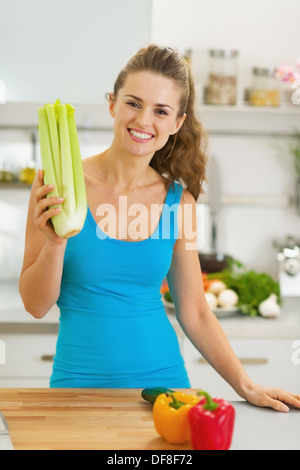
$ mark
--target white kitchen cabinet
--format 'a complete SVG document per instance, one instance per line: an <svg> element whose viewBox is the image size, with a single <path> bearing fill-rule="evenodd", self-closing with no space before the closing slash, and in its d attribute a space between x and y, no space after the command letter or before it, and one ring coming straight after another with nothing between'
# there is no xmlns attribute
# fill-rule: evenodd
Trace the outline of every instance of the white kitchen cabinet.
<svg viewBox="0 0 300 470"><path fill-rule="evenodd" d="M0 387L32 387L45 388L49 387L49 381L52 371L53 357L55 352L57 337L57 325L1 325L1 331L0 336L6 347L6 364L0 366Z"/></svg>
<svg viewBox="0 0 300 470"><path fill-rule="evenodd" d="M256 383L283 388L293 393L300 393L300 382L299 377L300 365L294 364L292 358L294 350L292 347L294 341L289 338L229 338L230 343L250 378ZM181 343L183 356L185 360L186 366L191 382L192 388L201 388L216 396L221 396L229 400L236 400L241 399L228 384L205 360L191 343L187 337ZM215 347L219 347L216 343Z"/></svg>
<svg viewBox="0 0 300 470"><path fill-rule="evenodd" d="M29 377L26 378L24 377L20 378L12 378L14 379L8 378L0 378L0 388L49 388L49 379L47 378L38 379Z"/></svg>

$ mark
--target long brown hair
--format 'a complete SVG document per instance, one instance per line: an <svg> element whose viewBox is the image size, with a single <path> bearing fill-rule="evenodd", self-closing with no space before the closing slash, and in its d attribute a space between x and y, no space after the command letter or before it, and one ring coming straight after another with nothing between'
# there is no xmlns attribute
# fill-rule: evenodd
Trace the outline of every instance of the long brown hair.
<svg viewBox="0 0 300 470"><path fill-rule="evenodd" d="M150 164L158 173L165 177L167 187L174 181L180 181L196 200L202 191L202 185L206 177L205 172L207 160L206 150L207 146L207 135L194 113L195 91L193 79L187 62L173 49L152 44L148 46L140 49L129 61L119 74L114 86L114 97L116 98L120 89L124 86L127 76L131 73L143 71L149 71L160 74L175 81L182 91L178 118L186 114L186 118L180 130L175 134L170 136L168 141L163 148L155 152Z"/></svg>

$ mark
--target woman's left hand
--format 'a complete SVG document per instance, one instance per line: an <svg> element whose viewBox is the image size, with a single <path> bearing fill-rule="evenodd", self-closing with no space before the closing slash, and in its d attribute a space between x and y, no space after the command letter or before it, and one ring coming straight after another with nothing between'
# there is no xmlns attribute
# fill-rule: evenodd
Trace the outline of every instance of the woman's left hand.
<svg viewBox="0 0 300 470"><path fill-rule="evenodd" d="M288 405L300 409L300 395L290 393L280 388L274 388L255 384L251 384L251 387L249 387L244 397L248 402L254 405L262 407L268 407L272 408L277 411L286 412L290 411Z"/></svg>

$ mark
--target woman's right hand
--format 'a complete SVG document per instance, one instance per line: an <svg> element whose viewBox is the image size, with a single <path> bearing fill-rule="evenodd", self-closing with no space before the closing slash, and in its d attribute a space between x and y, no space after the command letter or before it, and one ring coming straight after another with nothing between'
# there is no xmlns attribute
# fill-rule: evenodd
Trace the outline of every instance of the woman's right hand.
<svg viewBox="0 0 300 470"><path fill-rule="evenodd" d="M59 245L63 244L65 240L61 238L56 234L51 221L52 217L60 213L62 207L50 208L50 206L57 205L61 205L64 199L56 197L47 197L47 194L52 192L55 186L51 185L44 185L44 179L42 170L38 170L37 183L34 195L35 203L34 219L34 223L37 229L41 231L52 244Z"/></svg>

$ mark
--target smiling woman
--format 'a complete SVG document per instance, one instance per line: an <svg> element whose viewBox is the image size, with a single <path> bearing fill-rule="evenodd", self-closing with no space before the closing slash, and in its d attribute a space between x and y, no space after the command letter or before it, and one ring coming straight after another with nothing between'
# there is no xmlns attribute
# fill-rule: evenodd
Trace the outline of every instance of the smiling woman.
<svg viewBox="0 0 300 470"><path fill-rule="evenodd" d="M173 180L180 180L196 199L202 191L202 185L205 178L207 135L202 125L195 117L194 110L195 91L193 79L185 59L168 47L159 48L155 45L151 45L146 48L141 48L120 72L115 83L113 94L109 95L110 102L115 102L119 94L127 87L123 99L128 105L143 113L143 118L147 116L142 96L136 92L137 75L142 73L148 75L148 80L138 80L144 85L143 96L152 97L152 113L157 115L160 121L171 125L167 139L161 147L157 149L150 163L153 168L166 178L166 183L170 184ZM128 78L135 81L128 87ZM155 92L159 93L155 97Z"/></svg>
<svg viewBox="0 0 300 470"><path fill-rule="evenodd" d="M114 138L106 152L83 159L88 206L88 215L80 234L67 241L58 238L51 227L48 203L44 197L50 190L40 173L33 185L28 216L27 233L23 267L20 279L20 290L26 309L36 317L43 317L55 301L60 309L60 327L50 386L55 387L148 387L161 381L171 387L190 387L189 381L181 354L177 337L166 315L160 293L161 284L170 269L174 248L178 241L185 243L185 236L180 229L179 212L184 203L195 205L195 198L182 186L191 187L197 196L201 190L201 182L204 177L206 154L198 145L202 140L201 126L193 115L193 87L186 62L173 50L151 45L137 54L138 62L148 60L148 66L120 73L113 91L109 96L109 111L114 121ZM183 128L192 124L194 131L188 139L187 152L179 155L175 141L169 142L177 133L182 132L177 142L184 144L186 139ZM115 223L105 233L101 228L109 210ZM153 161L161 150L156 161L165 161L160 172ZM167 67L166 71L157 69L157 64L163 62ZM31 287L33 282L39 284L34 296ZM47 271L47 282L41 280L43 271Z"/></svg>
<svg viewBox="0 0 300 470"><path fill-rule="evenodd" d="M50 222L49 201L43 197L53 189L44 184L41 172L33 185L29 207L24 259L19 285L25 308L36 317L42 318L56 301L60 311L60 327L50 385L54 388L144 388L162 386L169 388L188 388L190 384L176 334L166 314L160 292L163 280L167 278L179 323L191 341L214 368L229 382L239 395L254 404L287 411L284 401L300 408L300 397L281 390L256 385L248 377L225 336L218 321L206 301L196 244L196 231L191 230L191 238L184 228L188 219L190 228L196 227L196 200L202 189L206 166L205 133L194 115L194 87L188 66L178 53L170 48L151 45L140 50L120 73L109 97L109 111L114 121L114 135L111 146L104 152L83 160L88 207L87 217L83 228L79 234L66 241L56 235ZM98 237L97 208L108 208L111 204L116 224L114 235ZM162 209L155 225L151 221L151 208L154 204ZM61 201L55 200L51 202L60 205ZM117 204L121 200L127 204Z"/></svg>

